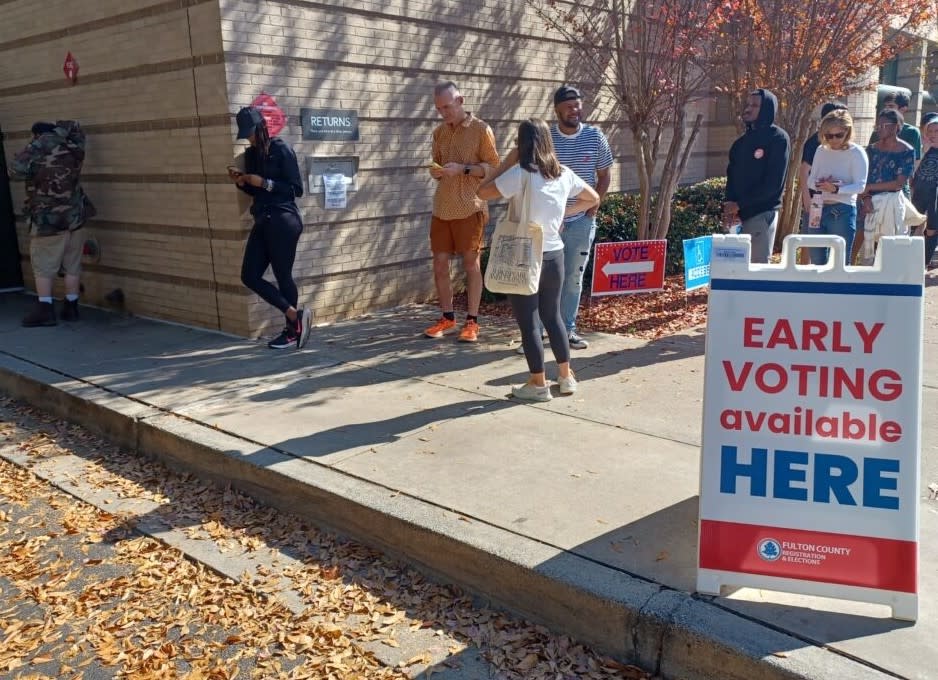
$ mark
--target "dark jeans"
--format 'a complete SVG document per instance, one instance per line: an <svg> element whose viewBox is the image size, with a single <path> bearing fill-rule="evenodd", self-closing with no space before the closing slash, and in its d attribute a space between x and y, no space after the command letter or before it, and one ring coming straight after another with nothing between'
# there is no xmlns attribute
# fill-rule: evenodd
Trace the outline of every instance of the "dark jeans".
<svg viewBox="0 0 938 680"><path fill-rule="evenodd" d="M284 312L290 307L296 307L298 303L298 291L292 275L298 241L303 229L302 221L297 214L285 211L274 211L267 214L257 216L246 245L242 264L241 277L242 283L257 294L269 304ZM263 278L269 265L278 284L275 286Z"/></svg>
<svg viewBox="0 0 938 680"><path fill-rule="evenodd" d="M508 295L522 335L522 344L530 373L544 373L544 350L538 323L538 316L548 334L552 352L558 363L565 363L570 361L570 352L568 335L560 312L561 292L564 279L564 249L544 253L538 292L532 295Z"/></svg>
<svg viewBox="0 0 938 680"><path fill-rule="evenodd" d="M926 185L913 188L912 201L918 211L927 214L925 230L925 267L929 265L938 245L938 204L936 204L936 194L938 187ZM928 231L937 232L929 236Z"/></svg>

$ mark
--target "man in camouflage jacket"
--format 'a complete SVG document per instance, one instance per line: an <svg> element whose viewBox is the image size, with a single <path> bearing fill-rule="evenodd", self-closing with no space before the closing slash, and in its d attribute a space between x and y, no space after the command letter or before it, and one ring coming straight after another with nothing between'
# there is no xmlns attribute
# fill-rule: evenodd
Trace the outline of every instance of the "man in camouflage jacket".
<svg viewBox="0 0 938 680"><path fill-rule="evenodd" d="M58 121L54 123L38 122L32 126L33 139L22 151L15 155L10 171L11 178L26 180L26 195L25 212L30 222L30 255L38 298L37 307L23 319L23 326L48 326L56 324L52 292L54 278L62 268L65 273L66 301L62 316L65 321L78 320L82 238L76 233L92 215L93 210L80 185L80 175L85 155L85 135L76 121Z"/></svg>

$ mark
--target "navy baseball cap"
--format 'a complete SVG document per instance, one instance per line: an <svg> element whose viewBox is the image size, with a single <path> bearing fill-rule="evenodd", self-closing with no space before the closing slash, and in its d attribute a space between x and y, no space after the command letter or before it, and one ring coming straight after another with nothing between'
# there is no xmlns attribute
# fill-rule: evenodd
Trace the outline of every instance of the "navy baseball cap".
<svg viewBox="0 0 938 680"><path fill-rule="evenodd" d="M259 110L254 107L244 107L236 114L236 120L238 127L238 132L237 139L247 139L250 135L254 133L257 126L265 122Z"/></svg>

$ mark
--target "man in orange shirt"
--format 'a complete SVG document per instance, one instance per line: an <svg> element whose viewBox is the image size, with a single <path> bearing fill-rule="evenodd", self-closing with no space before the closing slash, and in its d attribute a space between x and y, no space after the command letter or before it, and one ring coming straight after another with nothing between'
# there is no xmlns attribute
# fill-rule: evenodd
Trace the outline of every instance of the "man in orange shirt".
<svg viewBox="0 0 938 680"><path fill-rule="evenodd" d="M497 167L500 161L495 144L494 134L488 125L464 109L464 99L454 82L448 81L434 87L434 104L443 121L433 132L431 176L438 182L434 197L430 234L434 279L442 311L441 319L424 331L428 338L441 338L456 328L449 260L453 254L461 254L467 278L467 318L458 336L461 342L477 342L479 329L477 319L483 284L480 257L484 228L488 221L487 203L475 195L489 167Z"/></svg>

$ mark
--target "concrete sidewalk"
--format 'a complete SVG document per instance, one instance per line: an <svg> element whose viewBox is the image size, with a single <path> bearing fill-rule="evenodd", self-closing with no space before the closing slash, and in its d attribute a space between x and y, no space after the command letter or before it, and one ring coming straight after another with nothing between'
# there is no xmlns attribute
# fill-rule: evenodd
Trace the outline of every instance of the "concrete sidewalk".
<svg viewBox="0 0 938 680"><path fill-rule="evenodd" d="M484 321L480 344L426 340L418 332L434 318L434 309L410 307L314 330L306 351L272 352L263 345L208 332L84 309L81 323L25 330L18 323L32 298L0 295L0 389L89 426L126 445L223 481L393 553L529 617L672 678L933 678L938 676L938 544L938 503L927 499L927 484L938 481L938 423L924 422L920 620L916 625L893 621L884 607L743 589L721 599L695 595L696 525L704 342L703 329L648 343L616 336L594 335L589 350L573 353L581 391L534 407L508 399L509 384L524 381L527 367L511 343L518 336L512 323ZM938 410L938 365L927 358L938 342L938 288L926 290L925 415Z"/></svg>

